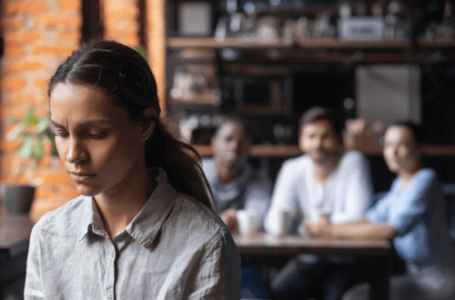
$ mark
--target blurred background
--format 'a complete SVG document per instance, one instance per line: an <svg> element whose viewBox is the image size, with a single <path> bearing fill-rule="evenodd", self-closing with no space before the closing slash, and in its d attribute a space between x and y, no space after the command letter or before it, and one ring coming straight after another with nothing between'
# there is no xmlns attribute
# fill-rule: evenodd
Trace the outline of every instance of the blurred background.
<svg viewBox="0 0 455 300"><path fill-rule="evenodd" d="M18 184L33 187L34 195L21 212L27 214L31 206L31 220L17 219L18 224L30 223L29 229L42 215L79 196L52 146L52 134L45 130L49 108L47 92L48 81L59 65L84 42L96 39L113 39L134 48L141 46L158 82L160 103L169 125L182 140L192 143L203 158L212 156L211 139L223 116L230 115L241 119L252 129L253 141L249 161L257 169L275 179L283 161L303 154L298 146L298 120L303 112L314 106L330 107L345 126L343 137L345 148L358 150L365 154L370 164L375 194L388 190L395 175L388 170L382 155L382 137L386 127L396 120L411 120L422 126L428 144L424 148L424 162L439 174L447 200L451 237L455 241L455 20L455 1L439 0L138 0L0 0L0 182L3 187ZM0 231L0 240L16 235L14 231ZM3 202L15 193L3 191ZM0 212L0 223L4 221L2 208Z"/></svg>
<svg viewBox="0 0 455 300"><path fill-rule="evenodd" d="M84 41L102 38L117 40L132 47L142 46L159 84L161 104L171 125L181 138L194 144L202 156L211 156L210 140L221 116L228 114L240 117L252 128L254 141L250 162L275 178L283 160L301 154L297 144L297 121L303 111L316 105L333 109L346 126L344 139L346 147L360 150L367 155L372 167L375 192L387 190L394 176L389 172L382 157L381 138L384 128L394 120L409 119L422 124L430 145L426 149L426 161L447 184L455 180L455 101L455 54L453 1L435 0L410 1L386 0L355 1L337 0L215 0L211 1L157 0L2 0L1 5L0 87L2 130L1 144L1 182L29 184L32 180L37 186L32 212L34 220L78 195L56 156L51 155L51 144L44 144L33 175L14 172L15 158L22 142L19 138L8 139L6 135L13 126L6 120L11 117L24 118L33 106L37 119L48 114L47 83L55 68Z"/></svg>

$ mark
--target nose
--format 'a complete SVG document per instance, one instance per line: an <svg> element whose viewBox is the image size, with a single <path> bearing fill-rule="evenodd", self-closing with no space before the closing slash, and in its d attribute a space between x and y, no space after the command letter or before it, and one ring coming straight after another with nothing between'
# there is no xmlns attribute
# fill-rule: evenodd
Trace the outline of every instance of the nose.
<svg viewBox="0 0 455 300"><path fill-rule="evenodd" d="M319 137L315 138L315 147L316 149L320 149L322 145L323 139L323 137Z"/></svg>
<svg viewBox="0 0 455 300"><path fill-rule="evenodd" d="M232 151L236 151L238 150L240 145L240 141L238 140L234 139L230 141L226 145L228 149Z"/></svg>
<svg viewBox="0 0 455 300"><path fill-rule="evenodd" d="M394 146L393 148L392 146L392 154L395 156L397 156L398 152L398 147Z"/></svg>
<svg viewBox="0 0 455 300"><path fill-rule="evenodd" d="M67 159L68 162L72 164L76 164L81 162L87 160L89 156L88 153L84 147L82 141L78 140L80 139L73 138L70 141L66 159Z"/></svg>

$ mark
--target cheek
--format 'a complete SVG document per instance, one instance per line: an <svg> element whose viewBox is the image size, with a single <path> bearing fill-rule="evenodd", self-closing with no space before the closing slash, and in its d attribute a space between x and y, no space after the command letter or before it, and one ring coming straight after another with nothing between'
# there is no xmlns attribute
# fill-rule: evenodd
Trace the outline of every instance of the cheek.
<svg viewBox="0 0 455 300"><path fill-rule="evenodd" d="M324 148L334 148L336 144L334 140L331 138L327 138L323 139L323 140L322 144Z"/></svg>
<svg viewBox="0 0 455 300"><path fill-rule="evenodd" d="M401 156L406 163L413 163L417 158L416 153L407 149L405 151L404 149L401 155Z"/></svg>
<svg viewBox="0 0 455 300"><path fill-rule="evenodd" d="M396 158L392 149L385 149L383 152L384 158L386 162L386 164L390 167L394 165L395 165L395 158Z"/></svg>
<svg viewBox="0 0 455 300"><path fill-rule="evenodd" d="M303 137L301 137L299 141L299 145L300 147L303 151L307 151L309 147L309 143L310 144L307 138Z"/></svg>
<svg viewBox="0 0 455 300"><path fill-rule="evenodd" d="M67 142L56 137L55 142L59 157L59 158L63 161L67 160L65 159L67 154L68 148Z"/></svg>
<svg viewBox="0 0 455 300"><path fill-rule="evenodd" d="M386 160L390 159L391 157L391 155L392 151L388 148L384 148L383 151L383 155Z"/></svg>
<svg viewBox="0 0 455 300"><path fill-rule="evenodd" d="M96 165L108 167L108 168L113 167L121 166L127 167L127 165L132 163L135 159L135 155L137 152L137 148L131 142L126 140L126 137L113 137L110 139L96 144L92 144L90 151L92 162Z"/></svg>

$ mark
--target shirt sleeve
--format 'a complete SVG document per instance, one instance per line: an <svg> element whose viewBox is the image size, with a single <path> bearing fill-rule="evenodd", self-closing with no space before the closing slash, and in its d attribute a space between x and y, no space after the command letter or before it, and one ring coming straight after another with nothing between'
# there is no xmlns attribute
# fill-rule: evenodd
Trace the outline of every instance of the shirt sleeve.
<svg viewBox="0 0 455 300"><path fill-rule="evenodd" d="M240 293L242 285L240 259L237 249L232 237L229 232L225 231L221 234L221 239L217 239L208 253L197 273L188 274L193 278L187 284L191 291L183 298L190 300L197 300L201 299L206 300L210 299L217 300L236 300L240 299Z"/></svg>
<svg viewBox="0 0 455 300"><path fill-rule="evenodd" d="M38 224L33 228L31 235L27 260L26 277L24 293L24 300L45 300L44 295L42 289L40 275L40 267L39 263L40 259L40 249L39 234L40 232Z"/></svg>
<svg viewBox="0 0 455 300"><path fill-rule="evenodd" d="M349 172L346 176L345 184L347 185L344 208L343 213L334 214L331 219L331 222L337 224L355 221L364 217L366 212L369 200L372 194L372 187L369 168L367 161L361 154L353 156L353 160L349 162Z"/></svg>
<svg viewBox="0 0 455 300"><path fill-rule="evenodd" d="M270 202L272 188L272 184L269 178L264 177L257 178L249 184L247 189L245 192L245 210L249 211L259 216L261 224L262 224L268 209Z"/></svg>
<svg viewBox="0 0 455 300"><path fill-rule="evenodd" d="M267 214L265 218L264 224L264 228L269 231L274 229L271 229L272 224L269 220L269 216L273 213L274 210L286 211L292 214L296 213L298 209L298 192L295 183L295 169L296 167L291 160L284 163L277 177L275 184L274 190L272 195L271 204Z"/></svg>
<svg viewBox="0 0 455 300"><path fill-rule="evenodd" d="M439 189L436 174L432 171L422 171L416 175L414 179L409 183L407 188L403 192L397 200L400 205L395 205L393 210L390 210L388 219L388 223L395 228L400 236L407 234L413 228L416 223L420 221L423 216L428 209L431 202L436 201L438 197L442 199L442 194Z"/></svg>
<svg viewBox="0 0 455 300"><path fill-rule="evenodd" d="M388 197L390 197L390 193L389 191L386 195L377 201L377 203L369 210L368 211L366 217L370 222L375 223L382 223L387 222L388 212L389 208Z"/></svg>

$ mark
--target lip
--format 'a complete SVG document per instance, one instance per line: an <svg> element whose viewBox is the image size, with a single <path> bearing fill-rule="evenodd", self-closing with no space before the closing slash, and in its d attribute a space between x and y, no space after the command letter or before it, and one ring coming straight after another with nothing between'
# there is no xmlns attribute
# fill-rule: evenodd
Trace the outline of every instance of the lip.
<svg viewBox="0 0 455 300"><path fill-rule="evenodd" d="M92 173L74 172L69 172L71 177L78 180L85 180L93 177L97 174L96 173Z"/></svg>

